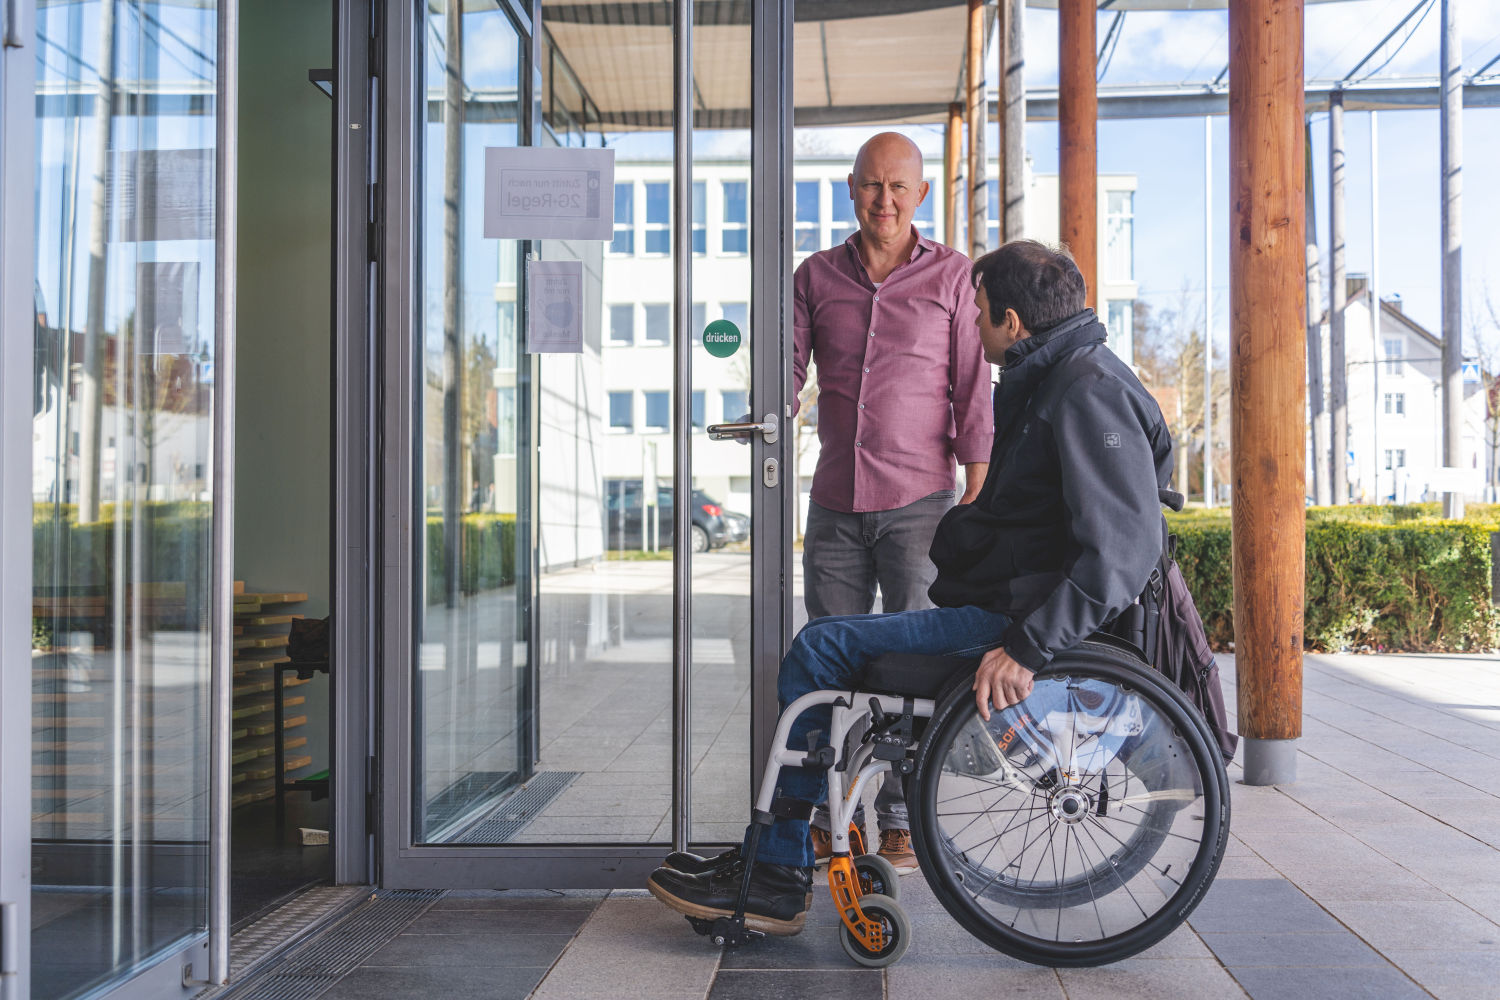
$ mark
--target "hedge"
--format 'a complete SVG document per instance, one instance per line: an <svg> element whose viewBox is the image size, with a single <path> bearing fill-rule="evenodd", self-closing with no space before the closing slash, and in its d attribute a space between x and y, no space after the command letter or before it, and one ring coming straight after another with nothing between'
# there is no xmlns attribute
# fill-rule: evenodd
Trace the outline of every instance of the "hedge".
<svg viewBox="0 0 1500 1000"><path fill-rule="evenodd" d="M1310 651L1368 647L1378 651L1468 651L1494 649L1500 642L1500 614L1491 602L1491 533L1496 530L1496 505L1473 505L1462 521L1441 521L1433 504L1307 509L1304 640ZM1177 557L1215 647L1223 650L1233 639L1233 584L1230 516L1227 510L1196 510L1168 516L1171 529L1179 538Z"/></svg>
<svg viewBox="0 0 1500 1000"><path fill-rule="evenodd" d="M469 513L462 516L460 571L460 591L465 594L494 589L515 583L515 514ZM441 516L429 514L427 518L426 599L428 603L439 603L446 599L446 583L444 569L443 521Z"/></svg>

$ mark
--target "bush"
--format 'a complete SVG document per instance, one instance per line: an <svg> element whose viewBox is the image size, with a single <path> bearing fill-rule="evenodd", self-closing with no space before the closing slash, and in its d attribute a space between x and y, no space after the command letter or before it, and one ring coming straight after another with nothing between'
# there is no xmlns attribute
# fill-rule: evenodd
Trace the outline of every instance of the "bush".
<svg viewBox="0 0 1500 1000"><path fill-rule="evenodd" d="M461 516L459 582L461 594L471 594L514 584L516 576L515 514L469 513ZM447 591L444 567L444 533L442 516L428 514L426 531L427 603L439 603L446 600Z"/></svg>
<svg viewBox="0 0 1500 1000"><path fill-rule="evenodd" d="M1436 519L1436 504L1387 507L1310 508L1307 513L1304 641L1312 651L1367 646L1380 650L1421 651L1469 651L1494 648L1500 641L1500 616L1491 602L1491 537L1496 506L1473 505L1462 522ZM1230 519L1227 510L1168 515L1172 531L1179 537L1178 558L1215 648L1224 649L1233 639L1233 587Z"/></svg>

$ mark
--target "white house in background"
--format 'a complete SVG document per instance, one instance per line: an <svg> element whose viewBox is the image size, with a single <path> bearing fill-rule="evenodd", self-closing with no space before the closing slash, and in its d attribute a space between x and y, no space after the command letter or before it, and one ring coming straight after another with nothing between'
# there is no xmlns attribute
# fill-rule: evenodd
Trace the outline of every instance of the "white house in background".
<svg viewBox="0 0 1500 1000"><path fill-rule="evenodd" d="M1411 502L1436 498L1436 468L1441 466L1441 339L1403 313L1399 299L1382 301L1378 343L1371 333L1370 297L1364 276L1350 276L1345 328L1348 381L1349 477L1351 499L1357 502ZM1477 366L1466 365L1463 452L1463 467L1471 471L1465 492L1472 501L1490 497L1487 485L1494 480L1493 460L1485 443L1485 405ZM1323 325L1326 392L1329 352ZM1309 485L1311 481L1311 452L1309 446Z"/></svg>
<svg viewBox="0 0 1500 1000"><path fill-rule="evenodd" d="M601 313L605 435L603 480L671 478L672 297L670 160L620 160L615 165L615 239L604 251ZM708 424L734 420L748 411L748 348L756 336L749 314L751 279L749 232L750 165L747 160L698 160L694 161L693 293L693 462L695 486L734 511L749 512L752 478L750 450L732 441L710 441L703 429ZM1136 291L1133 252L1133 174L1099 176L1100 233L1099 273L1094 276L1112 347L1127 361L1133 360L1132 314ZM856 227L846 181L849 158L799 158L794 167L794 262L844 240ZM1027 235L1055 242L1058 230L1058 181L1055 175L1030 176L1026 203ZM746 337L738 355L717 359L700 347L704 324L721 317L733 321ZM944 226L940 164L929 164L931 192L915 218L916 225L928 237L940 240ZM798 442L800 497L804 512L818 450L815 429L807 427ZM997 246L998 183L991 181L989 246Z"/></svg>

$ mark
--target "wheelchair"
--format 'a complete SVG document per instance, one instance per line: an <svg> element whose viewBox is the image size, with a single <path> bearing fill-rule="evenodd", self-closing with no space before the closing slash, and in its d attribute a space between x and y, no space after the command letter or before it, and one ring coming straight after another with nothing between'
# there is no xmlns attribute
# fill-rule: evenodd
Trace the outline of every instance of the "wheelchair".
<svg viewBox="0 0 1500 1000"><path fill-rule="evenodd" d="M796 700L782 713L744 842L712 863L739 866L743 877L734 915L689 921L718 945L739 946L760 936L744 924L745 907L759 834L779 817L801 815L806 805L776 799L775 790L783 766L825 769L833 843L827 883L840 919L839 938L845 953L859 965L881 969L898 961L912 943L912 926L899 901L899 879L889 863L851 840L851 820L868 783L889 769L903 776L914 844L923 874L941 905L964 929L1002 953L1038 965L1077 967L1117 962L1156 944L1183 923L1204 895L1219 867L1229 832L1229 786L1224 761L1204 719L1178 690L1149 667L1131 643L1101 632L1060 655L1036 676L1032 693L1021 703L981 720L971 688L976 659L890 654L872 663L857 691L818 690ZM790 729L801 713L819 704L833 707L826 746L800 749L787 746Z"/></svg>

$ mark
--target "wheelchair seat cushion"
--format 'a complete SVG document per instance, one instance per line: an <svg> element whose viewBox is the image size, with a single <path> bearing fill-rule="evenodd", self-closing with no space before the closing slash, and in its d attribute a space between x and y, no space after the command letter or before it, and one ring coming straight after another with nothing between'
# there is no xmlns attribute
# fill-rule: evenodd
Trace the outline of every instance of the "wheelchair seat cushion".
<svg viewBox="0 0 1500 1000"><path fill-rule="evenodd" d="M954 678L977 668L978 659L970 657L901 653L889 653L877 658L866 671L859 689L871 692L932 699L936 699Z"/></svg>

